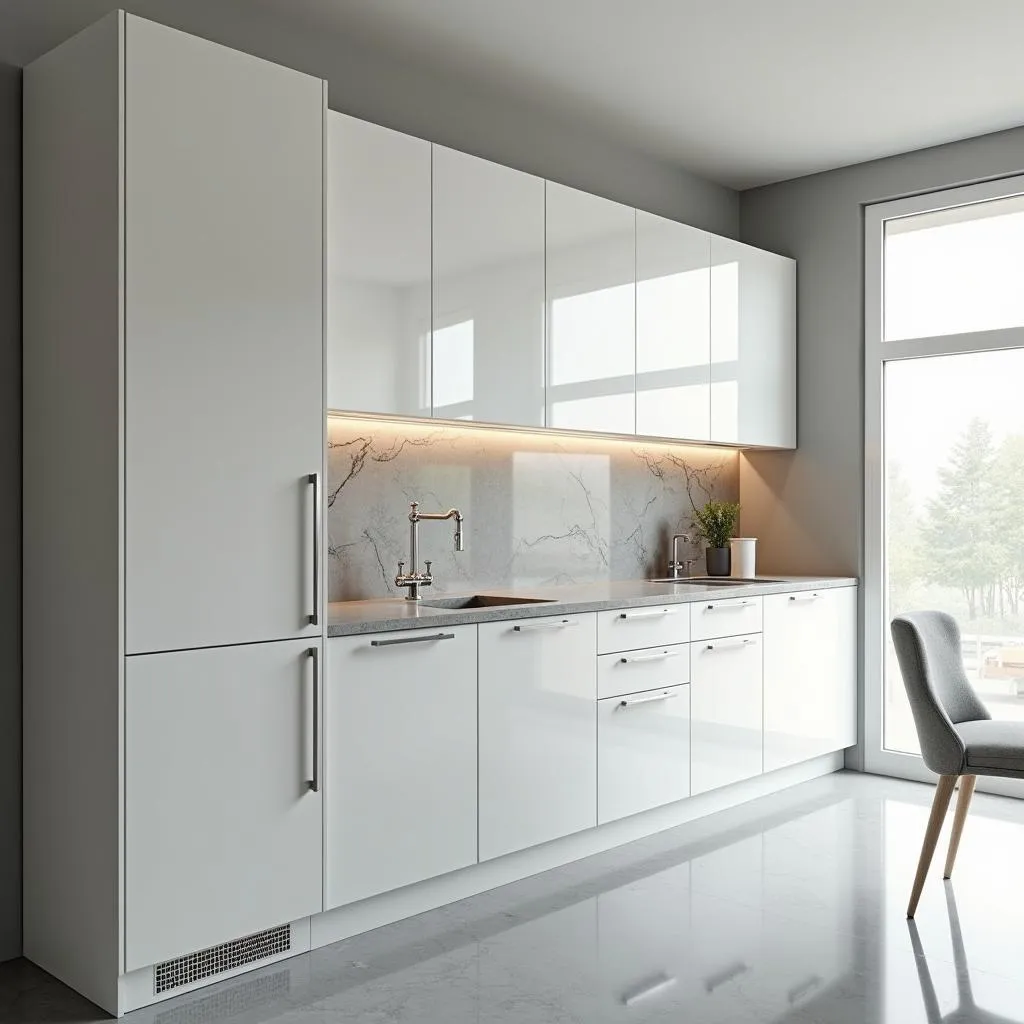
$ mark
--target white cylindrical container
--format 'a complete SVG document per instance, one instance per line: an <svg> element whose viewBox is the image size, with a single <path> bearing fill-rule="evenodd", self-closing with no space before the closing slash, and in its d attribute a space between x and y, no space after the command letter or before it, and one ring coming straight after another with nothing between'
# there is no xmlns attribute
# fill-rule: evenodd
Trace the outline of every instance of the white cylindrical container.
<svg viewBox="0 0 1024 1024"><path fill-rule="evenodd" d="M750 579L755 577L756 538L737 537L730 540L731 556L731 577Z"/></svg>

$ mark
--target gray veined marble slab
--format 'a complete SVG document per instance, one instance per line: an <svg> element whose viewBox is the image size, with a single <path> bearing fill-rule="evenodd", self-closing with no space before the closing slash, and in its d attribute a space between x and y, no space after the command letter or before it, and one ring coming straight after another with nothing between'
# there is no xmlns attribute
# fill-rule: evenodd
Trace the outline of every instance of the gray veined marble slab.
<svg viewBox="0 0 1024 1024"><path fill-rule="evenodd" d="M457 506L466 516L466 551L455 554L449 524L426 523L421 525L421 557L434 560L435 593L488 592L489 588L608 582L664 575L672 534L692 531L692 512L710 499L739 500L739 455L735 451L611 439L549 436L511 431L331 416L328 426L329 599L354 600L397 596L393 581L398 560L408 558L408 504L417 499L427 512ZM682 556L695 559L694 572L703 571L701 552L696 544Z"/></svg>
<svg viewBox="0 0 1024 1024"><path fill-rule="evenodd" d="M548 599L544 603L501 606L460 610L431 607L429 587L421 602L410 602L402 598L379 600L332 602L329 607L328 635L333 637L402 629L423 628L625 608L737 598L856 585L857 579L849 577L819 577L774 576L769 581L726 586L654 583L643 580L628 580L555 587L534 587L528 589L488 588L488 595L506 594Z"/></svg>

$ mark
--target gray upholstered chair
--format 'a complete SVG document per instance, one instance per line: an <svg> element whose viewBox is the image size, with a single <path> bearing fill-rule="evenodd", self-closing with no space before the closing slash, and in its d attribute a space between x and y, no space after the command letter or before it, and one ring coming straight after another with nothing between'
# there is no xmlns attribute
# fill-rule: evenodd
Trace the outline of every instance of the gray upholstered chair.
<svg viewBox="0 0 1024 1024"><path fill-rule="evenodd" d="M978 775L1024 778L1024 722L993 721L965 675L959 628L951 616L938 611L923 611L897 616L890 626L925 765L940 776L933 802L907 913L908 918L913 918L954 789L960 779L960 789L944 874L945 879L951 876L966 817Z"/></svg>

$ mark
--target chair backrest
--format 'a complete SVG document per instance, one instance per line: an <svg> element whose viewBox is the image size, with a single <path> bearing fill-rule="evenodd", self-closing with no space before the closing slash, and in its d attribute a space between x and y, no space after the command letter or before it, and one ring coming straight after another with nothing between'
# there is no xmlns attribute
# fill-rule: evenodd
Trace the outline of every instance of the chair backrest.
<svg viewBox="0 0 1024 1024"><path fill-rule="evenodd" d="M891 631L905 686L915 722L923 758L928 768L940 774L962 774L964 767L964 744L953 726L961 723L987 719L991 716L967 679L963 664L960 631L954 619L947 614L936 611L919 611L898 616L891 622Z"/></svg>

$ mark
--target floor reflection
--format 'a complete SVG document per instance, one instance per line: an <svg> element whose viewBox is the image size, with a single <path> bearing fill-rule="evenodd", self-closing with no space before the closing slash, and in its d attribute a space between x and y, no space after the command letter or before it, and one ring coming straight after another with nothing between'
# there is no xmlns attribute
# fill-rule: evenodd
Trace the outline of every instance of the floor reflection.
<svg viewBox="0 0 1024 1024"><path fill-rule="evenodd" d="M1024 990L1017 978L1024 945L1015 925L1024 903L1004 870L1024 858L1024 803L977 796L957 866L956 890L930 878L915 923L904 920L905 900L931 795L930 787L841 773L738 808L138 1012L128 1019L149 1024L492 1024L536 1024L683 1021L699 1024L766 1022L801 1024L903 1024L980 1021L1024 1024ZM24 961L0 966L0 1022L92 1024L103 1015Z"/></svg>

